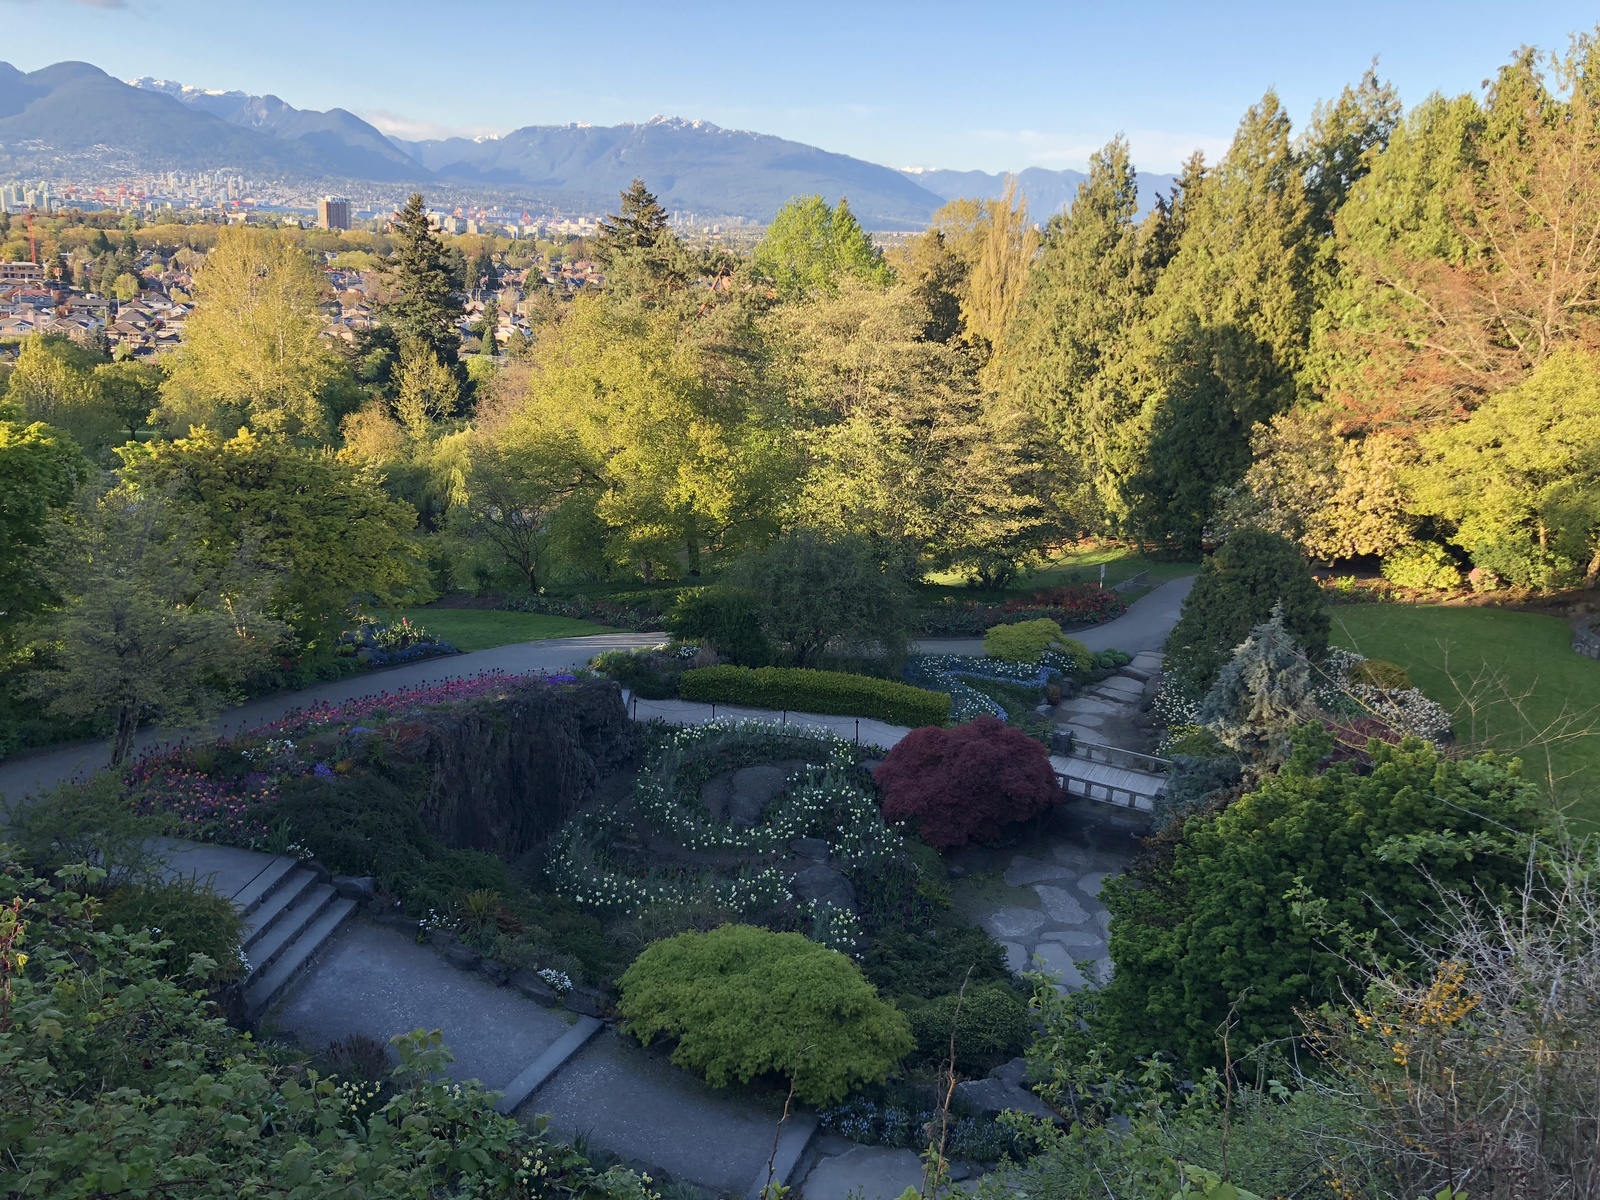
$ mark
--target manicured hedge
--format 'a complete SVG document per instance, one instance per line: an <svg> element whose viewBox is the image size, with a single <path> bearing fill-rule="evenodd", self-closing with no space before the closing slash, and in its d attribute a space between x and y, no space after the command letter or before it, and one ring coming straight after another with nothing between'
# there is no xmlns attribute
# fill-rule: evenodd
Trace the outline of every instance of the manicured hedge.
<svg viewBox="0 0 1600 1200"><path fill-rule="evenodd" d="M715 666L687 671L681 677L680 694L683 699L805 712L866 717L906 726L943 725L950 713L951 697L947 694L866 676L801 668Z"/></svg>

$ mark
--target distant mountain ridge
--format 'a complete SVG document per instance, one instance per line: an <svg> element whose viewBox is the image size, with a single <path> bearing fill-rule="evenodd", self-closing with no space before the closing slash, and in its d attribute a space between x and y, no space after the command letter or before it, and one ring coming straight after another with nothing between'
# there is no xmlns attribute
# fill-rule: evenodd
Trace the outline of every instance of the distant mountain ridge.
<svg viewBox="0 0 1600 1200"><path fill-rule="evenodd" d="M339 169L330 173L382 181L418 179L418 163L371 125L340 107L321 112L296 109L274 95L254 96L244 92L206 90L148 76L126 82L132 88L173 97L186 106L203 111L233 125L264 132L283 140L304 145L312 155Z"/></svg>
<svg viewBox="0 0 1600 1200"><path fill-rule="evenodd" d="M1041 222L1069 207L1080 185L1088 176L1083 172L1067 169L1057 171L1033 167L1016 173L1019 190L1027 200L1029 215L1033 220ZM998 199L1004 194L1007 173L906 168L901 172L926 189L946 200L959 198ZM1140 212L1146 212L1152 208L1158 195L1167 194L1176 179L1175 175L1140 172L1137 177Z"/></svg>
<svg viewBox="0 0 1600 1200"><path fill-rule="evenodd" d="M974 171L898 170L775 136L722 128L708 122L666 116L608 127L583 124L526 126L501 136L409 141L386 135L345 109L299 110L276 96L199 88L148 76L124 82L85 62L63 62L28 73L0 61L0 162L49 164L53 153L92 158L107 151L124 156L144 170L233 168L251 176L376 182L418 186L477 185L506 193L525 206L537 203L586 212L608 211L633 178L642 177L668 208L708 217L740 217L765 222L793 196L817 193L834 202L845 197L864 224L879 229L920 229L937 208L954 197L994 198L1003 192L1005 176ZM1083 173L1029 168L1018 175L1035 220L1043 220L1069 203ZM1140 175L1141 204L1147 208L1171 176Z"/></svg>
<svg viewBox="0 0 1600 1200"><path fill-rule="evenodd" d="M919 228L943 200L899 171L771 135L725 129L708 122L658 116L642 124L529 126L495 138L391 141L438 177L510 187L525 185L605 206L635 177L643 178L667 208L715 214L730 213L767 221L792 196L819 193L834 201L845 196L858 217L875 227Z"/></svg>

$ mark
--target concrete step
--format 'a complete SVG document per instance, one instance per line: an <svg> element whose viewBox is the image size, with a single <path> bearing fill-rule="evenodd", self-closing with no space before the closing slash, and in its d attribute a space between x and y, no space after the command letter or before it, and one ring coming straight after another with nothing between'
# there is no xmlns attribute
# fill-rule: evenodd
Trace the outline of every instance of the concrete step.
<svg viewBox="0 0 1600 1200"><path fill-rule="evenodd" d="M235 907L247 915L253 913L273 890L281 885L298 867L298 860L285 856L277 856L232 897Z"/></svg>
<svg viewBox="0 0 1600 1200"><path fill-rule="evenodd" d="M270 892L244 920L244 945L248 948L263 937L316 882L315 873L302 869L297 869L284 876L282 882Z"/></svg>
<svg viewBox="0 0 1600 1200"><path fill-rule="evenodd" d="M297 902L285 909L281 917L259 937L246 942L245 951L252 964L252 977L269 969L277 960L313 923L334 900L338 894L331 886L313 882L312 886L300 893Z"/></svg>
<svg viewBox="0 0 1600 1200"><path fill-rule="evenodd" d="M321 947L356 910L354 901L340 898L324 908L314 921L263 971L252 975L244 990L244 999L247 1015L252 1020L258 1018Z"/></svg>

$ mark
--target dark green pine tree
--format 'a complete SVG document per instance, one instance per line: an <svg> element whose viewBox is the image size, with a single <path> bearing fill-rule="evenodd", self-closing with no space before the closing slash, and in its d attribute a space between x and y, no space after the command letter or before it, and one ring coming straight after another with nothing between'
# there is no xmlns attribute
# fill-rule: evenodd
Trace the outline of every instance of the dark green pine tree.
<svg viewBox="0 0 1600 1200"><path fill-rule="evenodd" d="M429 226L423 197L413 193L393 222L394 249L385 266L385 276L395 296L384 306L382 316L400 344L414 341L426 344L440 361L461 374L459 319L463 311L461 256L448 251L438 233Z"/></svg>
<svg viewBox="0 0 1600 1200"><path fill-rule="evenodd" d="M593 254L605 270L607 289L616 294L635 295L650 299L683 286L689 275L688 257L682 243L670 230L668 215L641 179L635 178L629 188L621 193L621 213L609 215L601 221L599 234L593 246Z"/></svg>

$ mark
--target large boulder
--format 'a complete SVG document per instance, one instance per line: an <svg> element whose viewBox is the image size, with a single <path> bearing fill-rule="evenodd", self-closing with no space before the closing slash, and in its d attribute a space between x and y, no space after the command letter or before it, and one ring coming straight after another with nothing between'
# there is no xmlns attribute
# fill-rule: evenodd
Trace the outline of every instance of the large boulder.
<svg viewBox="0 0 1600 1200"><path fill-rule="evenodd" d="M592 796L601 777L627 764L635 753L636 735L615 682L556 683L531 682L514 685L501 693L418 716L396 743L395 756L427 770L428 784L419 811L429 830L449 846L513 856L540 844Z"/></svg>

